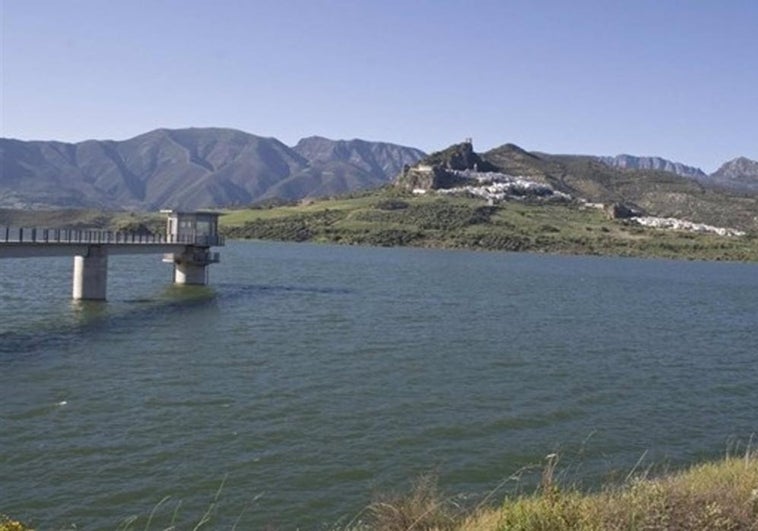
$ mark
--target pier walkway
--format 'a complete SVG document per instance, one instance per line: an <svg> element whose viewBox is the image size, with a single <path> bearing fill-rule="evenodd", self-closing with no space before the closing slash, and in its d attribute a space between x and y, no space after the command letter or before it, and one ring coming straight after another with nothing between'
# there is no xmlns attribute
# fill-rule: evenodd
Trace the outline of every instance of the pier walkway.
<svg viewBox="0 0 758 531"><path fill-rule="evenodd" d="M0 227L0 258L42 256L77 255L78 247L93 245L108 245L113 254L138 254L140 246L146 253L171 252L176 248L188 245L203 246L223 246L225 241L222 236L201 234L163 235L97 230L53 229Z"/></svg>
<svg viewBox="0 0 758 531"><path fill-rule="evenodd" d="M188 213L168 211L166 235L96 230L27 228L0 227L0 258L24 258L62 256L74 256L73 299L105 300L107 283L107 259L109 255L142 254L164 253L163 262L174 263L174 283L204 285L208 282L207 266L220 261L219 253L210 251L210 247L224 245L224 238L217 233L217 223L218 213L200 212Z"/></svg>

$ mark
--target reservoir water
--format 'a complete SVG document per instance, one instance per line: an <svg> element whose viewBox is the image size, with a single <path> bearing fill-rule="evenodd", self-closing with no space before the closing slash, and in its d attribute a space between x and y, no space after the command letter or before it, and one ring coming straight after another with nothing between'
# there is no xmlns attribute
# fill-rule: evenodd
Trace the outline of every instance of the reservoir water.
<svg viewBox="0 0 758 531"><path fill-rule="evenodd" d="M214 503L212 528L320 529L353 518L379 493L403 490L420 474L435 472L444 491L478 496L496 489L529 488L530 467L520 480L508 478L557 451L570 479L592 486L610 478L623 478L640 461L681 466L742 449L758 429L758 265L407 249L364 248L234 241L222 250L222 263L211 268L211 286L194 289L169 287L171 271L157 256L111 257L107 304L71 302L71 258L0 260L0 511L44 529L114 529L134 515L154 514L155 529L165 528L175 512L178 529L191 528Z"/></svg>

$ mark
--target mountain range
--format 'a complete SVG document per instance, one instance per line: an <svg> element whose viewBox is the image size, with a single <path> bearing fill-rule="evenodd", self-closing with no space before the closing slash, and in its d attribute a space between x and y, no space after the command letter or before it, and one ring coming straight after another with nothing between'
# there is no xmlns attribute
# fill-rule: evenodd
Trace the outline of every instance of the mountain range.
<svg viewBox="0 0 758 531"><path fill-rule="evenodd" d="M292 148L275 139L261 137L236 130L212 128L191 128L175 130L160 129L123 141L93 140L77 143L0 139L0 208L92 208L142 210L169 208L191 209L248 204L274 198L292 200L308 197L336 195L386 184L407 164L412 164L425 154L419 150L387 143L358 140L336 141L318 137L305 138Z"/></svg>
<svg viewBox="0 0 758 531"><path fill-rule="evenodd" d="M660 170L697 180L705 185L745 192L758 192L758 162L742 157L736 158L725 163L717 170L709 175L699 168L686 165L679 162L674 162L658 157L641 157L624 154L613 157L605 156L595 158L609 166L620 169L637 170Z"/></svg>
<svg viewBox="0 0 758 531"><path fill-rule="evenodd" d="M420 150L388 143L359 140L332 140L315 136L302 139L295 146L288 146L274 138L267 138L232 129L212 128L158 129L124 141L92 140L76 143L0 139L0 207L32 209L55 208L90 208L120 210L190 209L248 205L274 199L289 200L336 195L385 185L426 155ZM505 173L537 177L588 200L612 200L623 195L619 190L645 189L648 203L683 203L682 195L713 188L750 195L758 193L758 162L743 158L732 160L710 175L696 168L657 157L553 155L527 151L512 144L506 144L482 154L481 164L491 164Z"/></svg>
<svg viewBox="0 0 758 531"><path fill-rule="evenodd" d="M665 171L686 177L697 178L704 178L708 175L699 168L690 166L677 162L673 162L660 157L642 157L625 154L621 154L614 157L604 156L596 158L609 166L623 169L644 170L658 170Z"/></svg>

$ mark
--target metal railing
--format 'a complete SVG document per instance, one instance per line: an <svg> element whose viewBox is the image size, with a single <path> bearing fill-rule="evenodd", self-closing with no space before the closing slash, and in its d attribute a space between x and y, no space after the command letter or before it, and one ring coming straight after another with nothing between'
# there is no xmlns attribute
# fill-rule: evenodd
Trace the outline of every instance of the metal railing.
<svg viewBox="0 0 758 531"><path fill-rule="evenodd" d="M154 245L177 244L195 245L203 247L218 246L223 246L225 242L224 236L215 235L193 234L175 236L94 230L26 228L0 227L0 243L60 244L103 244Z"/></svg>

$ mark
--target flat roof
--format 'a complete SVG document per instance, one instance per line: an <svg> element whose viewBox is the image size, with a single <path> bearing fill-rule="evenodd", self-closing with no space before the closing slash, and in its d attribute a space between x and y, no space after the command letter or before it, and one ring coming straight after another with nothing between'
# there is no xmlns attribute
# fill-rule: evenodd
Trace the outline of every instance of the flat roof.
<svg viewBox="0 0 758 531"><path fill-rule="evenodd" d="M186 211L167 209L163 209L159 212L169 215L196 215L215 216L219 216L226 214L222 212L204 211Z"/></svg>

